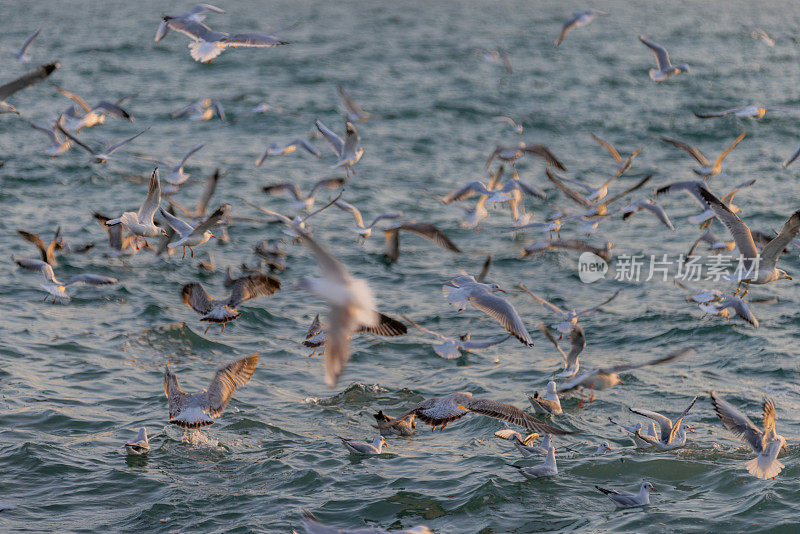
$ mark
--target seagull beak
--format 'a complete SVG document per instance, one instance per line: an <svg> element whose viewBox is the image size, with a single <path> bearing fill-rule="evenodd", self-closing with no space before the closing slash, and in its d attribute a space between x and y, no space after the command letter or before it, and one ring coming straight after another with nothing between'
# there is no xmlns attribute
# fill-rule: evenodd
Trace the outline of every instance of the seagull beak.
<svg viewBox="0 0 800 534"><path fill-rule="evenodd" d="M466 412L470 412L468 411L470 410L461 405L458 405L457 408L462 410Z"/></svg>
<svg viewBox="0 0 800 534"><path fill-rule="evenodd" d="M794 280L793 279L790 275L786 274L786 278L790 280Z"/></svg>
<svg viewBox="0 0 800 534"><path fill-rule="evenodd" d="M688 427L689 432L693 433L697 432L696 431L694 427Z"/></svg>
<svg viewBox="0 0 800 534"><path fill-rule="evenodd" d="M505 290L504 290L500 288L498 288L497 291L505 293Z"/></svg>
<svg viewBox="0 0 800 534"><path fill-rule="evenodd" d="M658 491L653 487L651 487L650 491L654 493L658 493Z"/></svg>
<svg viewBox="0 0 800 534"><path fill-rule="evenodd" d="M216 238L217 236L212 233L210 233L210 235L212 238Z"/></svg>

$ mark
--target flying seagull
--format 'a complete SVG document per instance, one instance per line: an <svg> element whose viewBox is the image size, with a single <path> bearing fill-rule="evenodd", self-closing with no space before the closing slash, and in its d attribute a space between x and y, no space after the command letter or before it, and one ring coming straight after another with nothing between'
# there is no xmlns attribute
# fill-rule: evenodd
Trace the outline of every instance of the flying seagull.
<svg viewBox="0 0 800 534"><path fill-rule="evenodd" d="M416 323L404 315L400 315L403 319L430 337L435 338L437 342L432 343L432 348L437 355L445 359L454 359L462 357L461 351L470 352L477 349L485 349L503 342L511 336L507 335L500 338L490 339L482 341L472 340L469 335L457 339L448 337L430 330Z"/></svg>
<svg viewBox="0 0 800 534"><path fill-rule="evenodd" d="M321 121L317 120L315 122L316 127L330 145L338 157L338 161L330 168L345 167L348 178L351 172L355 172L353 166L360 160L364 153L364 149L358 146L360 139L357 131L351 122L346 122L345 141L321 122Z"/></svg>
<svg viewBox="0 0 800 534"><path fill-rule="evenodd" d="M263 296L269 296L279 290L281 285L277 279L264 275L253 274L233 280L231 294L227 299L219 300L210 297L201 284L197 282L190 283L183 286L182 293L182 300L196 312L201 315L201 321L222 324L222 331L224 331L226 323L238 318L241 314L237 309L240 304L248 300ZM210 324L206 329L210 328Z"/></svg>
<svg viewBox="0 0 800 534"><path fill-rule="evenodd" d="M658 44L640 35L639 40L654 52L657 63L657 69L650 69L649 74L650 78L656 82L661 82L672 76L689 71L688 64L673 65L670 61L669 56L665 48Z"/></svg>
<svg viewBox="0 0 800 534"><path fill-rule="evenodd" d="M60 62L55 62L43 65L27 72L18 78L0 86L0 114L5 113L15 113L19 116L19 113L12 105L7 103L6 99L15 93L27 87L31 86L40 82L49 76L60 67Z"/></svg>
<svg viewBox="0 0 800 534"><path fill-rule="evenodd" d="M104 285L113 284L119 281L115 278L88 273L75 275L65 282L58 281L55 277L53 269L49 264L43 261L13 256L11 259L21 267L36 272L40 272L44 275L46 282L39 287L43 288L53 299L54 304L57 298L62 298L68 301L71 297L66 291L67 287L77 284L100 285Z"/></svg>
<svg viewBox="0 0 800 534"><path fill-rule="evenodd" d="M587 10L576 12L565 22L559 36L554 43L555 46L559 46L569 32L573 29L585 26L592 22L597 16L608 16L609 13L604 12L593 9L587 9Z"/></svg>
<svg viewBox="0 0 800 534"><path fill-rule="evenodd" d="M711 164L697 148L682 142L662 136L662 140L671 144L685 151L702 166L698 169L693 169L694 172L705 180L720 173L722 169L721 166L722 162L731 151L744 139L746 132L742 132L730 146L724 150L718 158Z"/></svg>
<svg viewBox="0 0 800 534"><path fill-rule="evenodd" d="M18 51L12 51L11 55L17 58L20 63L27 63L32 59L30 55L26 54L29 48L40 33L42 27L40 27L28 37L22 46Z"/></svg>

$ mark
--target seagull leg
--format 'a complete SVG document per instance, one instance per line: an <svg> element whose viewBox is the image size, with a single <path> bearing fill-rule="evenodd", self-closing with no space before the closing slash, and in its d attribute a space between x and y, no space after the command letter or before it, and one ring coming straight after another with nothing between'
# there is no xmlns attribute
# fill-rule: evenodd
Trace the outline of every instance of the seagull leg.
<svg viewBox="0 0 800 534"><path fill-rule="evenodd" d="M750 282L749 280L744 283L746 284L744 292L739 298L744 298L744 297L749 291Z"/></svg>
<svg viewBox="0 0 800 534"><path fill-rule="evenodd" d="M148 243L147 239L144 239L145 247L146 248L150 248L149 241Z"/></svg>
<svg viewBox="0 0 800 534"><path fill-rule="evenodd" d="M310 358L314 356L316 354L317 348L314 348L314 349L310 355L308 357Z"/></svg>
<svg viewBox="0 0 800 534"><path fill-rule="evenodd" d="M183 250L182 259L186 258L185 257L185 251L186 247L185 246L181 249Z"/></svg>
<svg viewBox="0 0 800 534"><path fill-rule="evenodd" d="M221 333L224 333L225 328L226 324L226 323L223 322L222 325Z"/></svg>
<svg viewBox="0 0 800 534"><path fill-rule="evenodd" d="M209 324L204 331L204 335L206 334L211 325L212 324Z"/></svg>
<svg viewBox="0 0 800 534"><path fill-rule="evenodd" d="M190 250L190 257L193 258L193 251L192 247L188 247Z"/></svg>
<svg viewBox="0 0 800 534"><path fill-rule="evenodd" d="M593 402L594 400L594 398L593 385L590 385L591 395L591 396L588 401L589 402Z"/></svg>

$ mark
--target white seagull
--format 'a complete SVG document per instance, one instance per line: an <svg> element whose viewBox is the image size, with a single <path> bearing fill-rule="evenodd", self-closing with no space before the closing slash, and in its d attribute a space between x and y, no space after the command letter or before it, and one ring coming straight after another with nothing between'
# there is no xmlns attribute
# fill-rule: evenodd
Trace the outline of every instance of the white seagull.
<svg viewBox="0 0 800 534"><path fill-rule="evenodd" d="M93 163L101 164L106 162L116 150L129 143L149 130L149 127L135 135L113 145L111 145L99 151L98 152L79 140L61 126L63 116L60 116L58 120L55 124L56 128L64 135L77 145L84 149L91 154Z"/></svg>
<svg viewBox="0 0 800 534"><path fill-rule="evenodd" d="M424 333L436 339L437 343L432 343L432 347L435 353L442 358L447 359L455 359L464 356L460 351L470 352L479 349L485 349L503 342L511 336L509 335L499 338L482 341L472 340L469 334L458 339L448 337L428 329L416 323L404 315L400 315L403 319Z"/></svg>
<svg viewBox="0 0 800 534"><path fill-rule="evenodd" d="M164 392L168 399L169 415L169 423L179 426L185 429L197 429L214 423L213 419L220 417L235 390L248 382L253 375L258 359L258 353L248 357L234 361L218 369L210 383L208 389L195 393L186 393L181 389L176 375L166 365L164 377Z"/></svg>
<svg viewBox="0 0 800 534"><path fill-rule="evenodd" d="M288 193L295 199L291 208L298 212L303 210L310 211L313 207L315 203L315 195L322 189L327 189L331 190L336 188L341 187L345 184L345 178L341 177L331 177L322 179L316 182L312 187L308 195L303 195L300 191L298 186L293 182L285 182L267 185L262 188L263 192L268 195L284 193Z"/></svg>
<svg viewBox="0 0 800 534"><path fill-rule="evenodd" d="M302 148L309 153L319 158L322 157L322 153L308 141L305 139L298 137L288 143L280 143L276 142L270 143L262 154L255 162L255 167L260 167L269 156L277 156L290 154L295 152L298 148Z"/></svg>
<svg viewBox="0 0 800 534"><path fill-rule="evenodd" d="M557 387L555 381L549 381L547 385L547 390L544 398L540 397L538 391L532 396L528 394L528 398L535 412L533 413L549 415L558 415L563 414L563 412L557 392Z"/></svg>
<svg viewBox="0 0 800 534"><path fill-rule="evenodd" d="M375 437L372 443L362 443L339 437L346 449L352 454L367 455L380 455L383 451L383 447L388 448L388 445L383 436L381 435Z"/></svg>
<svg viewBox="0 0 800 534"><path fill-rule="evenodd" d="M288 44L269 34L253 32L232 34L215 31L201 22L202 18L197 16L205 11L223 12L218 8L203 3L203 8L198 12L198 6L186 13L173 16L165 15L155 38L156 42L160 41L167 33L167 29L176 31L190 37L193 41L188 45L191 57L197 61L208 64L228 47L261 47L265 48Z"/></svg>
<svg viewBox="0 0 800 534"><path fill-rule="evenodd" d="M786 272L776 267L778 259L787 245L797 236L800 229L800 210L796 211L783 226L779 234L767 244L759 252L749 228L736 214L716 197L706 189L700 189L700 195L708 203L718 218L729 230L743 258L742 265L743 269L739 269L731 275L725 275L722 279L726 281L736 281L740 283L753 284L766 284L781 279L793 279Z"/></svg>
<svg viewBox="0 0 800 534"><path fill-rule="evenodd" d="M550 332L548 327L543 324L539 324L539 328L551 342L562 356L564 360L564 370L554 376L558 378L570 378L576 375L580 368L579 356L587 344L582 326L578 324L573 325L569 338L570 346L570 350L568 354L563 351L555 338Z"/></svg>
<svg viewBox="0 0 800 534"><path fill-rule="evenodd" d="M224 221L228 218L231 206L227 203L218 208L204 220L193 225L186 222L162 209L160 210L170 227L179 234L179 240L167 244L168 248L173 249L179 247L183 247L183 254L182 258L185 258L185 250L187 246L190 250L192 259L194 252L193 247L199 246L207 242L215 236L211 231L220 221Z"/></svg>
<svg viewBox="0 0 800 534"><path fill-rule="evenodd" d="M125 212L119 218L106 221L106 226L112 226L121 224L130 232L136 236L146 238L161 235L167 235L164 230L155 225L153 218L161 200L161 187L157 167L153 172L150 179L148 193L138 212ZM145 240L145 246L149 246L146 239ZM138 250L138 238L136 247Z"/></svg>
<svg viewBox="0 0 800 534"><path fill-rule="evenodd" d="M346 135L344 140L328 128L321 121L317 120L315 122L316 127L328 142L339 159L331 168L345 167L348 178L351 172L355 172L353 166L360 160L364 153L364 149L358 146L360 139L359 135L352 123L348 121L346 123Z"/></svg>
<svg viewBox="0 0 800 534"><path fill-rule="evenodd" d="M533 341L515 308L507 300L493 294L497 292L504 292L497 283L479 283L471 276L460 276L450 280L448 285L442 287L443 294L446 300L457 307L460 312L466 308L468 302L478 309L486 313L497 320L503 327L523 344L529 346L533 346Z"/></svg>
<svg viewBox="0 0 800 534"><path fill-rule="evenodd" d="M548 450L543 464L537 466L527 467L522 467L511 464L506 464L517 469L523 475L527 478L533 479L556 476L558 473L555 456L555 449L551 446Z"/></svg>
<svg viewBox="0 0 800 534"><path fill-rule="evenodd" d="M710 395L712 404L718 417L726 428L733 433L749 446L758 456L745 464L749 473L761 479L773 478L778 475L785 466L777 458L780 452L786 450L786 441L784 437L777 434L775 430L775 419L776 413L774 403L771 399L764 397L762 404L762 422L763 430L756 427L748 417L724 400L713 391Z"/></svg>
<svg viewBox="0 0 800 534"><path fill-rule="evenodd" d="M608 16L609 13L593 9L587 9L587 10L576 12L565 22L559 36L554 43L555 46L559 46L569 32L573 29L585 26L592 22L597 16Z"/></svg>
<svg viewBox="0 0 800 534"><path fill-rule="evenodd" d="M676 420L674 423L669 419L659 413L645 409L635 408L628 408L631 412L651 419L658 423L660 430L660 434L657 439L643 434L637 429L634 434L639 439L651 444L656 448L660 450L671 450L685 446L687 437L686 432L694 432L694 430L686 425L682 424L684 418L693 406L697 399L696 395L686 408Z"/></svg>
<svg viewBox="0 0 800 534"><path fill-rule="evenodd" d="M696 148L683 142L662 136L662 140L671 144L685 151L702 166L697 169L693 169L694 172L705 180L720 173L722 169L721 165L723 161L727 156L746 136L746 132L742 132L730 146L724 150L716 160L712 163Z"/></svg>
<svg viewBox="0 0 800 534"><path fill-rule="evenodd" d="M363 122L373 118L373 115L363 110L360 105L351 98L341 86L337 86L338 93L343 103L347 109L347 113L345 115L346 120L350 122Z"/></svg>
<svg viewBox="0 0 800 534"><path fill-rule="evenodd" d="M125 448L128 452L128 454L135 455L145 455L150 451L150 447L145 426L141 427L138 432L137 436L134 441L125 443Z"/></svg>
<svg viewBox="0 0 800 534"><path fill-rule="evenodd" d="M49 138L51 145L45 152L49 157L57 157L71 148L71 141L67 140L63 140L57 131L55 125L49 128L34 122L30 122L31 127L41 132Z"/></svg>
<svg viewBox="0 0 800 534"><path fill-rule="evenodd" d="M531 292L524 284L520 284L521 288L539 303L547 310L556 315L560 316L561 322L556 325L556 329L562 334L571 332L578 323L579 318L592 312L604 306L614 300L620 293L621 289L617 290L612 296L603 302L595 306L576 312L575 310L565 311Z"/></svg>
<svg viewBox="0 0 800 534"><path fill-rule="evenodd" d="M338 200L333 204L340 209L349 212L354 218L355 226L354 230L359 236L365 240L370 237L373 227L380 221L384 219L395 219L402 216L402 212L391 211L383 213L374 218L369 225L365 225L361 212L356 207L349 203L342 200Z"/></svg>
<svg viewBox="0 0 800 534"><path fill-rule="evenodd" d="M65 128L77 133L84 128L89 128L99 124L103 124L107 115L115 116L133 122L134 118L117 104L103 100L93 107L90 107L84 99L77 95L51 82L51 85L63 95L77 103L84 110L84 115L78 115L75 110L74 106L64 113L65 123ZM65 119L70 119L68 123Z"/></svg>
<svg viewBox="0 0 800 534"><path fill-rule="evenodd" d="M196 153L204 147L203 143L191 149L176 166L175 165L147 156L139 156L143 159L154 162L161 168L169 169L169 174L168 174L162 178L172 185L177 186L183 184L191 176L184 171L184 167L189 159Z"/></svg>
<svg viewBox="0 0 800 534"><path fill-rule="evenodd" d="M673 65L670 61L669 56L665 48L658 44L640 35L639 40L654 52L657 63L657 69L650 69L649 74L650 78L656 82L661 82L672 76L682 73L688 72L689 68L688 64Z"/></svg>
<svg viewBox="0 0 800 534"><path fill-rule="evenodd" d="M598 490L606 495L620 507L632 507L650 505L650 492L657 492L653 485L648 481L643 481L637 494L629 493L622 493L615 490L603 488L599 486L595 486Z"/></svg>
<svg viewBox="0 0 800 534"><path fill-rule="evenodd" d="M36 272L40 272L45 276L46 283L39 285L52 297L55 304L56 298L62 298L68 301L71 297L66 291L67 287L77 284L102 285L113 284L119 281L115 278L88 273L75 275L65 282L58 281L55 277L53 269L48 263L40 260L31 259L12 256L12 260L21 267Z"/></svg>

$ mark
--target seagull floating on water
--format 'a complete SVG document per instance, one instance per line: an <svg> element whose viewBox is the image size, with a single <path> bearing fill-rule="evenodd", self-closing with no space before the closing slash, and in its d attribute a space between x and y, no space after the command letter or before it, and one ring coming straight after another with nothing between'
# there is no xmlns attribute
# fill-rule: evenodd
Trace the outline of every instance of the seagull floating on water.
<svg viewBox="0 0 800 534"><path fill-rule="evenodd" d="M150 447L147 435L146 428L142 426L139 430L135 441L126 443L125 448L130 455L144 455L150 452Z"/></svg>
<svg viewBox="0 0 800 534"><path fill-rule="evenodd" d="M555 449L551 446L548 450L543 464L537 466L527 467L522 467L511 464L506 464L516 469L527 478L534 479L556 476L558 473L555 456Z"/></svg>
<svg viewBox="0 0 800 534"><path fill-rule="evenodd" d="M535 412L533 413L549 415L558 415L563 414L563 412L557 392L556 382L550 381L547 385L547 389L545 397L543 398L539 396L538 392L535 392L533 396L528 395L528 399Z"/></svg>
<svg viewBox="0 0 800 534"><path fill-rule="evenodd" d="M415 416L413 415L404 420L398 421L396 425L381 429L381 434L384 435L394 434L404 436L409 436L414 434L414 430L416 426ZM393 422L396 418L386 415L380 410L373 415L378 424L389 423ZM375 428L381 428L376 425L371 425Z"/></svg>
<svg viewBox="0 0 800 534"><path fill-rule="evenodd" d="M520 433L512 429L503 429L495 432L494 435L499 438L512 441L515 447L526 457L545 455L551 447L552 434L545 434L540 444L536 446L533 441L541 436L537 433L532 433L523 438Z"/></svg>
<svg viewBox="0 0 800 534"><path fill-rule="evenodd" d="M595 486L598 490L606 495L620 507L632 507L650 505L650 492L657 492L653 485L648 481L644 481L641 485L638 493L622 493L615 490L603 488L599 486Z"/></svg>
<svg viewBox="0 0 800 534"><path fill-rule="evenodd" d="M372 443L362 443L339 437L346 449L352 454L367 455L380 455L383 451L383 447L388 448L388 445L383 436L381 435L375 437Z"/></svg>

